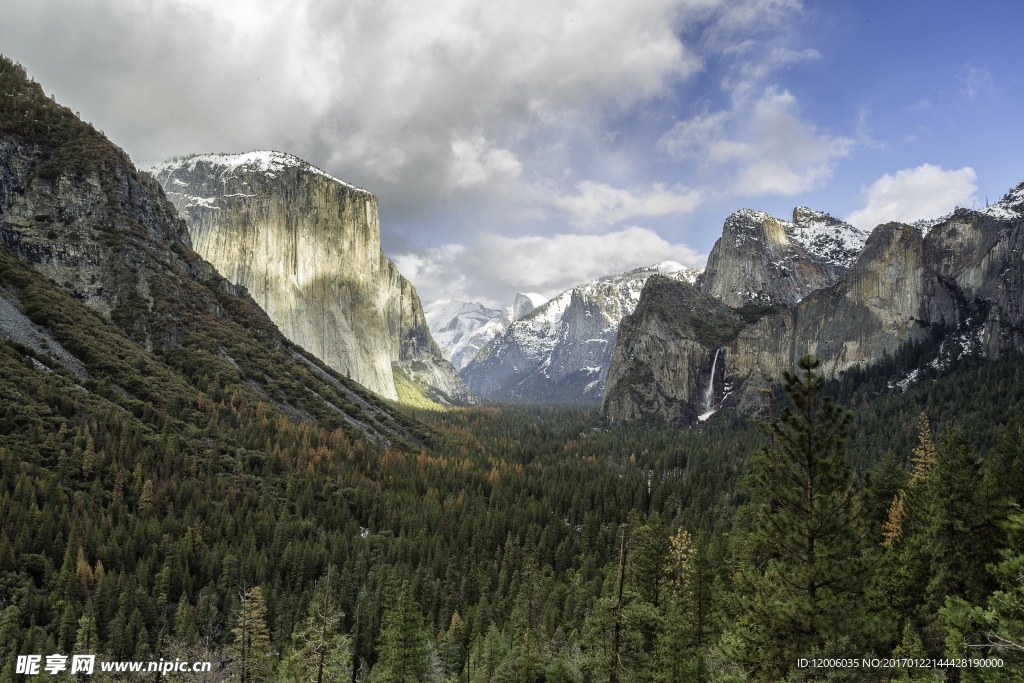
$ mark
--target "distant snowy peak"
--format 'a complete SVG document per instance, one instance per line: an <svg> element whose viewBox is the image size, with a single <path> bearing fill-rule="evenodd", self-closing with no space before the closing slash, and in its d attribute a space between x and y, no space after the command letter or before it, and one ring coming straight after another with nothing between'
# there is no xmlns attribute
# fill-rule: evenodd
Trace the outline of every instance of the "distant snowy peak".
<svg viewBox="0 0 1024 683"><path fill-rule="evenodd" d="M173 170L186 169L191 172L199 165L204 164L218 170L217 176L239 172L258 173L273 178L279 173L294 169L322 176L347 187L362 192L369 192L337 178L301 159L290 154L268 150L260 150L235 154L195 154L154 163L140 165L140 169L156 176L163 172L168 172L168 178L173 177Z"/></svg>
<svg viewBox="0 0 1024 683"><path fill-rule="evenodd" d="M512 305L504 309L501 318L502 323L507 326L525 317L538 307L547 302L546 297L536 293L517 293Z"/></svg>
<svg viewBox="0 0 1024 683"><path fill-rule="evenodd" d="M746 240L769 240L784 248L790 245L798 246L809 255L847 268L862 250L868 237L868 233L826 213L803 207L795 207L792 221L787 221L758 210L742 209L733 213L724 222L723 237L729 235L737 248Z"/></svg>
<svg viewBox="0 0 1024 683"><path fill-rule="evenodd" d="M564 291L549 301L536 307L535 311L521 320L523 326L540 327L557 324L576 296L579 300L600 302L600 309L607 321L609 328L617 328L619 322L635 308L646 280L652 275L659 274L693 283L702 269L686 267L675 261L666 261L654 265L641 267L622 273L600 277L580 284Z"/></svg>
<svg viewBox="0 0 1024 683"><path fill-rule="evenodd" d="M501 323L502 311L488 308L477 302L463 302L452 300L440 300L428 304L424 309L426 321L435 340L448 358L458 370L466 366L487 343L506 327Z"/></svg>
<svg viewBox="0 0 1024 683"><path fill-rule="evenodd" d="M701 271L671 260L626 272L597 278L569 288L511 323L490 341L460 373L477 395L540 401L597 402L603 394L606 376L621 320L635 310L645 283L655 274L693 282ZM525 301L517 297L519 305L527 305Z"/></svg>
<svg viewBox="0 0 1024 683"><path fill-rule="evenodd" d="M650 266L642 267L621 275L607 276L610 278L618 278L627 276L631 274L659 274L693 283L704 269L704 266L694 267L687 266L675 261L664 261Z"/></svg>

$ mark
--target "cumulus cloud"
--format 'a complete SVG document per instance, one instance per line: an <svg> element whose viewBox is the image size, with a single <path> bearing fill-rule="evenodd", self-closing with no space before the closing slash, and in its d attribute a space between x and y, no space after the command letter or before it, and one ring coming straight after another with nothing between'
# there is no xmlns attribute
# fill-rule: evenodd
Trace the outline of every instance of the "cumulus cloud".
<svg viewBox="0 0 1024 683"><path fill-rule="evenodd" d="M635 0L631 3L529 0L515 3L482 3L477 0L438 0L410 3L397 0L355 0L338 4L321 0L235 0L140 3L129 0L41 0L7 7L0 37L9 55L32 54L34 74L104 127L137 158L148 159L192 151L238 151L267 147L286 148L353 180L426 188L433 194L447 180L450 189L476 189L490 181L502 182L519 169L514 144L529 126L569 113L583 118L624 110L659 94L703 68L702 59L681 41L678 29L688 18L703 16L722 0ZM46 50L39 49L40 36L46 36Z"/></svg>
<svg viewBox="0 0 1024 683"><path fill-rule="evenodd" d="M548 201L568 215L573 226L582 230L593 230L636 218L676 215L693 211L701 202L701 191L677 185L672 187L655 183L650 190L635 193L627 189L614 187L608 184L590 181L584 181L577 184L575 193L550 197Z"/></svg>
<svg viewBox="0 0 1024 683"><path fill-rule="evenodd" d="M515 292L535 291L551 297L571 286L589 279L667 260L673 260L692 266L704 264L707 257L684 244L672 244L650 229L634 226L601 235L558 234L549 236L534 235L511 237L493 234L484 234L473 247L451 244L418 252L403 253L393 257L400 271L415 283L423 302L441 299L476 300L494 307L508 306Z"/></svg>
<svg viewBox="0 0 1024 683"><path fill-rule="evenodd" d="M660 138L659 146L675 158L698 157L708 166L728 173L730 193L738 195L792 195L819 187L830 179L836 163L849 154L855 143L851 138L829 134L801 117L797 100L789 91L768 87L759 98L748 107L742 106L732 110L699 115L677 123Z"/></svg>
<svg viewBox="0 0 1024 683"><path fill-rule="evenodd" d="M854 212L845 220L862 229L871 230L880 224L893 221L910 223L917 220L937 217L949 213L956 205L967 206L976 201L976 172L970 167L951 170L927 163L914 168L901 170L891 174L885 174L862 191L865 203L864 207Z"/></svg>

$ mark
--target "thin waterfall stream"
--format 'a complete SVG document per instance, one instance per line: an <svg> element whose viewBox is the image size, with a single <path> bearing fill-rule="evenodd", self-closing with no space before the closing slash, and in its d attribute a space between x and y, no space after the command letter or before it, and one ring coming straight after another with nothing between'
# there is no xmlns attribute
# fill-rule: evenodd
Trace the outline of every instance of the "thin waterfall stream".
<svg viewBox="0 0 1024 683"><path fill-rule="evenodd" d="M715 400L714 389L715 371L717 363L717 359L719 355L720 349L716 349L712 365L708 384L704 394L704 402L705 416L709 415L715 410L714 405L714 398Z"/></svg>

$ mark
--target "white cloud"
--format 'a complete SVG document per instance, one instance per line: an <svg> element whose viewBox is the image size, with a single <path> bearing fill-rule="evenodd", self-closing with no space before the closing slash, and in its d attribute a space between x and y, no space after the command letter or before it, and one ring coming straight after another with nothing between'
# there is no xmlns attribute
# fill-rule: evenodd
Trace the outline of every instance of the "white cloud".
<svg viewBox="0 0 1024 683"><path fill-rule="evenodd" d="M909 223L917 220L937 217L946 214L958 205L967 206L976 201L976 173L971 167L949 170L931 164L923 164L915 168L900 170L893 174L884 174L862 192L865 202L864 207L850 214L846 221L862 229L871 230L881 223L896 221Z"/></svg>
<svg viewBox="0 0 1024 683"><path fill-rule="evenodd" d="M535 291L551 297L571 286L590 279L668 260L674 260L689 265L702 265L707 258L684 244L672 244L650 229L633 226L602 235L557 234L550 236L529 235L517 238L485 233L473 247L451 244L415 253L403 253L394 258L399 270L414 283L423 302L447 298L469 301L475 300L497 308L509 304L516 291Z"/></svg>
<svg viewBox="0 0 1024 683"><path fill-rule="evenodd" d="M516 171L519 155L511 146L532 126L567 115L598 120L606 113L620 112L660 95L703 68L703 62L679 37L682 24L703 16L725 0L638 0L618 2L524 0L514 3L482 3L477 0L353 0L341 3L318 0L182 0L142 4L131 0L40 0L6 7L0 38L8 55L34 54L33 75L108 131L137 158L150 159L193 151L236 151L270 147L287 149L354 180L373 180L436 195L439 183L451 182L449 189L477 189L490 182L501 183Z"/></svg>
<svg viewBox="0 0 1024 683"><path fill-rule="evenodd" d="M753 104L739 103L735 109L700 115L678 123L661 137L658 145L676 158L697 157L703 160L706 166L725 171L729 177L727 184L730 193L743 196L771 194L792 195L816 188L828 181L838 160L848 155L855 144L852 139L823 132L812 123L800 117L798 102L790 92L768 87Z"/></svg>
<svg viewBox="0 0 1024 683"><path fill-rule="evenodd" d="M678 185L670 188L662 184L654 184L651 189L640 193L598 182L584 181L576 185L576 193L571 195L556 195L549 198L549 202L566 213L574 227L584 230L592 230L605 227L631 219L646 217L656 217L688 213L701 203L701 192Z"/></svg>
<svg viewBox="0 0 1024 683"><path fill-rule="evenodd" d="M705 154L712 142L723 139L725 135L725 124L732 116L731 112L720 111L718 112L702 114L676 123L673 128L662 135L659 141L659 146L669 153L672 157L679 159L691 157L697 157Z"/></svg>
<svg viewBox="0 0 1024 683"><path fill-rule="evenodd" d="M462 189L483 186L495 180L508 181L517 179L523 167L512 151L491 146L481 135L466 139L457 139L450 144L454 160L451 170L453 188Z"/></svg>

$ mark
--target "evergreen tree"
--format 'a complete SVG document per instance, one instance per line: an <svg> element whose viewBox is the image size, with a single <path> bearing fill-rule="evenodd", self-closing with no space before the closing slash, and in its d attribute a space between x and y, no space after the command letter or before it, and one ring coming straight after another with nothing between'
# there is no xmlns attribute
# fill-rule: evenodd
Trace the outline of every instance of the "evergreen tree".
<svg viewBox="0 0 1024 683"><path fill-rule="evenodd" d="M995 550L1003 545L995 520L995 511L982 483L980 464L960 428L947 429L940 440L929 486L928 524L925 531L930 567L930 580L927 587L928 604L934 611L942 606L949 595L962 597L972 602L980 602L989 584L983 567L996 559Z"/></svg>
<svg viewBox="0 0 1024 683"><path fill-rule="evenodd" d="M395 598L394 605L384 615L378 650L380 658L373 670L372 679L373 683L424 683L428 667L428 641L419 607L414 598L408 581L404 581Z"/></svg>
<svg viewBox="0 0 1024 683"><path fill-rule="evenodd" d="M985 606L973 606L961 597L950 598L940 613L946 625L946 644L951 654L958 657L984 658L989 657L1003 659L1003 667L963 669L963 680L990 683L1007 683L1020 680L1020 672L1024 670L1024 515L1018 514L1010 517L1008 524L1011 536L1011 549L1004 552L1004 560L990 568L1000 586L988 599Z"/></svg>
<svg viewBox="0 0 1024 683"><path fill-rule="evenodd" d="M345 681L351 677L349 641L338 630L339 623L344 615L338 607L331 582L333 566L329 566L327 575L315 584L313 598L309 606L306 617L294 637L295 649L290 658L290 666L300 679L314 683L323 683L327 681Z"/></svg>
<svg viewBox="0 0 1024 683"><path fill-rule="evenodd" d="M824 381L817 371L821 361L805 356L798 361L799 373L784 373L784 388L793 406L785 408L780 419L769 426L772 443L753 463L753 527L747 546L738 587L739 614L736 623L725 640L726 649L759 680L781 680L799 657L849 636L862 653L868 627L863 598L867 575L861 527L856 516L851 468L844 461L845 443L851 417L828 398L819 398Z"/></svg>
<svg viewBox="0 0 1024 683"><path fill-rule="evenodd" d="M271 654L269 650L270 641L266 621L266 606L260 587L255 586L239 596L239 607L232 632L234 640L229 652L232 659L230 668L232 679L241 683L254 683L268 678L271 668Z"/></svg>

